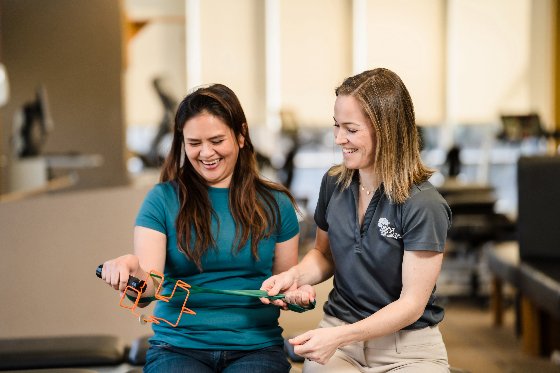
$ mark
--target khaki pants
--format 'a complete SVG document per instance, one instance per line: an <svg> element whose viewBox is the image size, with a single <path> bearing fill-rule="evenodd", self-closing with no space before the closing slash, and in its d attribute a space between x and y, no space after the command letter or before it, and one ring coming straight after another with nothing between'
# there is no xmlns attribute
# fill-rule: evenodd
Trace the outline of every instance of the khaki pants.
<svg viewBox="0 0 560 373"><path fill-rule="evenodd" d="M322 365L306 360L303 367L303 373L313 373L334 372L338 373L353 372L379 373L384 372L397 372L440 373L449 372L449 368L446 349L438 325L417 330L404 330L379 338L363 342L356 342L338 349L326 365ZM325 315L318 327L331 327L347 324L332 316Z"/></svg>

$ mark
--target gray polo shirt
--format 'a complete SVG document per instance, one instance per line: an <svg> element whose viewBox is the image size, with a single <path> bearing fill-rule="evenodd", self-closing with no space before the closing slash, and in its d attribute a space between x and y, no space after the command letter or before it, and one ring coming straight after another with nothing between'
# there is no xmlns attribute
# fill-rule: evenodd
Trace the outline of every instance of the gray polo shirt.
<svg viewBox="0 0 560 373"><path fill-rule="evenodd" d="M388 304L398 299L402 288L402 263L404 250L423 250L443 252L447 233L451 225L451 210L443 198L431 183L426 182L413 186L409 198L402 204L391 203L383 191L383 186L377 189L367 209L361 227L358 221L358 179L353 180L349 188L342 190L336 185L336 177L330 176L326 173L323 177L317 206L314 217L318 227L327 232L335 266L334 277L334 286L324 307L325 313L350 323L364 319ZM421 318L404 329L417 329L437 324L443 319L444 312L443 308L434 304L435 287Z"/></svg>

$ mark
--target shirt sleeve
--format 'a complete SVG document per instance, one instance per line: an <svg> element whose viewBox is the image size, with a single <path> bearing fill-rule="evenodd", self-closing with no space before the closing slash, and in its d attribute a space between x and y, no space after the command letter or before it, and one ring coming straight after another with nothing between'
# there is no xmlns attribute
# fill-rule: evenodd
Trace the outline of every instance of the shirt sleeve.
<svg viewBox="0 0 560 373"><path fill-rule="evenodd" d="M448 230L451 226L451 211L448 205L435 188L420 191L414 195L405 203L403 211L403 241L405 250L423 250L443 252L444 250Z"/></svg>
<svg viewBox="0 0 560 373"><path fill-rule="evenodd" d="M295 210L292 204L290 199L283 193L278 193L277 201L279 206L280 218L281 225L280 230L277 237L277 242L283 242L288 240L296 236L299 232L299 224Z"/></svg>
<svg viewBox="0 0 560 373"><path fill-rule="evenodd" d="M314 215L314 220L318 227L324 231L328 231L329 226L326 217L327 208L329 200L329 197L327 191L328 177L328 173L325 173L322 179L317 203Z"/></svg>
<svg viewBox="0 0 560 373"><path fill-rule="evenodd" d="M137 215L135 225L155 230L167 235L165 215L165 204L163 187L160 183L150 190L145 198Z"/></svg>

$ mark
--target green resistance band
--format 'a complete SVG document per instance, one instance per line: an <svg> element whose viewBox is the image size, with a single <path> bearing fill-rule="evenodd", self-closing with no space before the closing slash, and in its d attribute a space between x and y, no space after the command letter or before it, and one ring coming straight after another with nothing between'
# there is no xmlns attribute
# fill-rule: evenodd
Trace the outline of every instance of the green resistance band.
<svg viewBox="0 0 560 373"><path fill-rule="evenodd" d="M189 290L191 294L202 293L221 294L243 296L258 298L267 298L271 300L285 299L285 294L278 294L274 296L269 296L265 290L225 290L206 288L189 284ZM314 299L306 308L296 304L287 303L288 309L295 312L301 313L315 308L316 302ZM140 302L150 302L158 299L154 297L145 297L140 299ZM170 277L166 277L165 280L176 283L178 281ZM156 274L151 273L150 276L163 280L162 277ZM127 294L128 299L132 301L137 299ZM164 297L168 297L171 295L161 295ZM181 288L177 288L183 292L185 291Z"/></svg>

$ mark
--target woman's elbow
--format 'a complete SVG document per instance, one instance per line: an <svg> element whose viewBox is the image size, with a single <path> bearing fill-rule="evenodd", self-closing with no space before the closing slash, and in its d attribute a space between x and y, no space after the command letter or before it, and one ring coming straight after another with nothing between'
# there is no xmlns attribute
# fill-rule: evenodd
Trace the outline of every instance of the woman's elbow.
<svg viewBox="0 0 560 373"><path fill-rule="evenodd" d="M408 310L409 319L408 320L411 324L415 322L421 318L424 313L426 307L426 303L421 301L417 299L413 299L407 298L404 299L400 298L406 303L406 307Z"/></svg>

